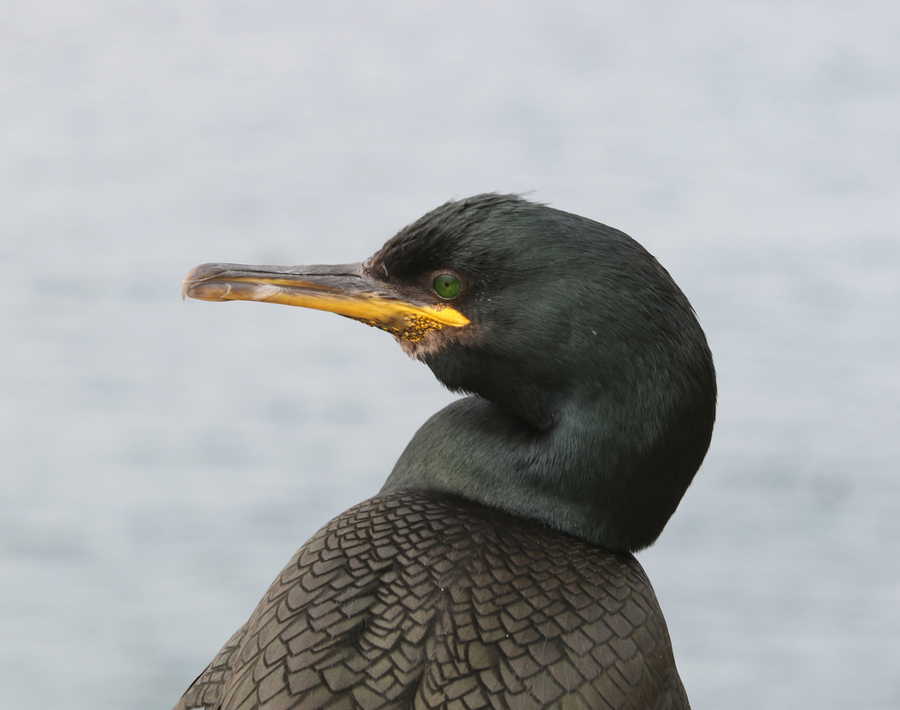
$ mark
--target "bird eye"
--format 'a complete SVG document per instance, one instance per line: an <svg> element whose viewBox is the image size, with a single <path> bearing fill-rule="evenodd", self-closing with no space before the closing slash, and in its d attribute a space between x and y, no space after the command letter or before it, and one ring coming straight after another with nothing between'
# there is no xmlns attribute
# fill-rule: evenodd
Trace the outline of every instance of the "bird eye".
<svg viewBox="0 0 900 710"><path fill-rule="evenodd" d="M460 279L451 274L440 274L435 279L433 283L433 288L437 295L444 299L453 299L460 293L462 285Z"/></svg>

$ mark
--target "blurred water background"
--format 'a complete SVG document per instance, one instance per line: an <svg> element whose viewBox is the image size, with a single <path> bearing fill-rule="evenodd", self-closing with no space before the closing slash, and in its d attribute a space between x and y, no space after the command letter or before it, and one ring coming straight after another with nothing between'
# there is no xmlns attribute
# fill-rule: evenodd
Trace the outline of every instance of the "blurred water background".
<svg viewBox="0 0 900 710"><path fill-rule="evenodd" d="M294 549L332 516L376 492L417 425L451 399L423 366L408 360L388 335L330 315L281 307L180 301L180 279L200 261L339 263L365 259L402 226L449 198L496 190L521 193L628 231L661 260L693 301L715 352L720 381L720 417L707 461L658 544L641 555L668 619L681 674L695 708L900 708L900 87L900 3L884 1L493 2L166 0L4 0L0 13L0 707L169 708L251 610Z"/></svg>

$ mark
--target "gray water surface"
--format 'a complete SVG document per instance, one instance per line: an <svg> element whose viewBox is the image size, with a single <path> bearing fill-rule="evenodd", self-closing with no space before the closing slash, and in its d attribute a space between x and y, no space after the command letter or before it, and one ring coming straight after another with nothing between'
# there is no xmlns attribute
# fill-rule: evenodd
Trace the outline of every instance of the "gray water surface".
<svg viewBox="0 0 900 710"><path fill-rule="evenodd" d="M342 263L366 258L398 229L449 198L493 190L518 192L623 229L643 243L671 272L696 307L716 357L720 386L719 420L708 459L659 542L641 555L669 622L681 674L695 708L900 708L900 142L900 5L893 2L571 2L129 2L36 0L0 6L0 707L169 708L245 618L295 549L334 515L376 492L416 427L452 398L385 334L327 314L254 304L181 303L183 274L200 261Z"/></svg>

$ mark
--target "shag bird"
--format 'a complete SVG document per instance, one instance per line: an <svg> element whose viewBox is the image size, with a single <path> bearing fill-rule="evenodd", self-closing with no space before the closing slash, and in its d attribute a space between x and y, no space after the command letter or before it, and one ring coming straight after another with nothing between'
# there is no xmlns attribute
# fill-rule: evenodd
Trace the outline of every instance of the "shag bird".
<svg viewBox="0 0 900 710"><path fill-rule="evenodd" d="M430 418L409 442L379 494L332 520L295 554L252 614L183 696L176 708L307 710L326 708L397 709L688 708L664 619L647 576L631 553L653 543L676 508L708 450L715 416L716 388L712 357L692 307L664 268L634 240L613 228L512 195L488 194L446 203L400 231L366 262L337 266L254 266L206 263L188 273L182 293L195 299L265 301L330 311L390 332L409 355L426 363L444 386L467 395Z"/></svg>

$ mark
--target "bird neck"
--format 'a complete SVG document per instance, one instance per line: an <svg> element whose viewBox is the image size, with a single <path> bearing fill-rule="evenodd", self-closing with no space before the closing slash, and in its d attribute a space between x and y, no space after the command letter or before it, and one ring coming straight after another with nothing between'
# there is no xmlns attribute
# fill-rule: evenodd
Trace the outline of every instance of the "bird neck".
<svg viewBox="0 0 900 710"><path fill-rule="evenodd" d="M498 405L472 395L451 404L430 418L418 431L397 462L381 492L403 489L426 490L458 495L519 516L535 520L589 542L616 550L636 550L653 543L674 510L705 454L708 438L698 458L645 441L641 447L624 439L620 419L574 405L560 409L551 427L540 429Z"/></svg>

